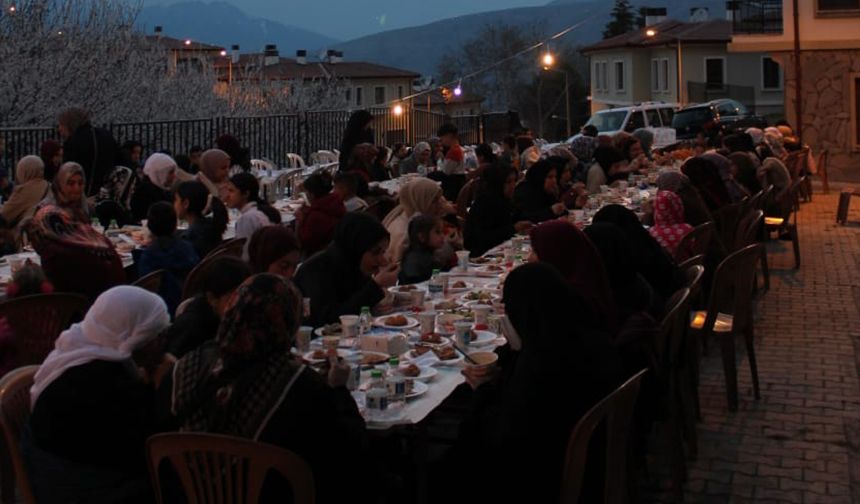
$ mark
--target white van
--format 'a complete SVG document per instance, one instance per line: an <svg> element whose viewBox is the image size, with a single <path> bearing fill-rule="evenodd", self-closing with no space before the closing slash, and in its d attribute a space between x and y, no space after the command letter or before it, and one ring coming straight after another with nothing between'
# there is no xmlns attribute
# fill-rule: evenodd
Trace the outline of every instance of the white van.
<svg viewBox="0 0 860 504"><path fill-rule="evenodd" d="M674 105L662 102L646 102L631 106L601 110L592 115L586 124L596 127L598 134L610 136L622 131L631 133L637 129L644 128L653 132L655 136L653 148L660 148L675 143L675 130L671 125L676 108ZM569 143L581 134L578 134L568 139Z"/></svg>

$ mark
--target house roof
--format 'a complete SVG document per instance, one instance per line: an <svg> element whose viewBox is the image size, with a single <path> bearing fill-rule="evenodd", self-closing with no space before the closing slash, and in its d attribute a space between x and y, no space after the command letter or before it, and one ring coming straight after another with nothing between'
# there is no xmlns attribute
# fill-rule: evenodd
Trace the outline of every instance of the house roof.
<svg viewBox="0 0 860 504"><path fill-rule="evenodd" d="M309 61L305 64L299 64L295 59L285 58L279 58L279 62L263 67L263 76L268 79L279 79L288 80L299 79L336 78L359 79L382 78L399 78L414 79L421 76L411 71L365 62L353 62L343 61L335 63ZM263 54L242 54L238 63L233 66L233 71L236 72L238 67L240 73L242 68L258 68L264 58ZM220 58L216 63L217 68L226 68L229 63L229 57Z"/></svg>
<svg viewBox="0 0 860 504"><path fill-rule="evenodd" d="M580 49L583 54L604 50L622 48L650 47L673 44L679 39L683 42L690 43L729 43L731 39L731 22L726 20L712 20L701 22L684 22L673 20L666 20L651 26L606 39ZM657 33L652 37L646 36L646 29L653 29Z"/></svg>
<svg viewBox="0 0 860 504"><path fill-rule="evenodd" d="M186 44L187 40L183 40L161 35L148 35L147 40L160 44L170 50L183 51L201 51L220 52L225 49L222 47L190 40L190 44Z"/></svg>

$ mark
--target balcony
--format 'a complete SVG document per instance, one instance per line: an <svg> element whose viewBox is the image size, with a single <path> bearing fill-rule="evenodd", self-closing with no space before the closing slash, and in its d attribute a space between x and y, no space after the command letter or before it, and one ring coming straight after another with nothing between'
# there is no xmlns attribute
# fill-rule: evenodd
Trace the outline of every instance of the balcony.
<svg viewBox="0 0 860 504"><path fill-rule="evenodd" d="M783 34L783 18L782 14L783 4L782 0L740 0L732 2L736 8L733 19L733 34Z"/></svg>

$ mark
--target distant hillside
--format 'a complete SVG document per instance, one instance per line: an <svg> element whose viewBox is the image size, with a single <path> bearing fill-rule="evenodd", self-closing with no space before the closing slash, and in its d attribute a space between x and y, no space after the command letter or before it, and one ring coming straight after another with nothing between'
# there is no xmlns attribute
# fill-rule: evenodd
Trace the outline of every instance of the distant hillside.
<svg viewBox="0 0 860 504"><path fill-rule="evenodd" d="M508 9L458 17L414 27L383 32L333 45L335 49L343 50L345 59L354 61L363 60L415 71L427 75L433 74L441 55L448 51L456 51L488 24L505 24L523 26L536 26L547 36L594 15L594 20L562 38L565 44L584 45L600 40L614 3L607 0L555 0L545 6L539 7ZM725 15L724 0L673 0L669 6L663 0L669 16L681 20L688 20L691 7L707 7L710 11L710 17L723 19ZM633 0L634 9L641 5L660 7L658 0ZM502 55L487 55L488 63Z"/></svg>
<svg viewBox="0 0 860 504"><path fill-rule="evenodd" d="M251 17L235 6L222 2L205 3L200 1L191 1L167 5L156 5L143 8L137 20L137 24L148 33L152 33L155 26L162 26L166 35L178 38L188 38L229 48L232 44L240 44L242 52L260 52L266 44L277 44L282 56L293 56L296 49L308 49L310 55L317 50L334 44L337 40L300 28L264 19Z"/></svg>

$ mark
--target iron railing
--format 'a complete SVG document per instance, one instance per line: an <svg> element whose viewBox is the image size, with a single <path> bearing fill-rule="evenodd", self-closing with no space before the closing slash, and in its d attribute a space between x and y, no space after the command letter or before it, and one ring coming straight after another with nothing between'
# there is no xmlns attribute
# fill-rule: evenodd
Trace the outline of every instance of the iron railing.
<svg viewBox="0 0 860 504"><path fill-rule="evenodd" d="M169 121L159 121L128 123L115 123L104 125L119 143L129 140L136 140L142 144L144 157L156 151L168 151L174 154L188 153L194 145L205 149L212 147L217 136L228 133L237 137L253 158L266 158L281 166L288 165L287 154L296 153L308 160L311 153L339 148L343 133L350 115L350 111L316 111L295 114L251 117L223 117ZM394 115L389 108L371 108L376 144L390 146L396 143L414 144L434 136L441 125L447 121L453 122L459 129L462 144L477 144L485 141L483 115L449 117L440 113L417 109L405 109L401 115ZM60 138L56 129L43 127L0 128L0 138L5 141L5 154L8 159L17 159L28 154L38 154L43 141ZM486 137L486 141L501 141L501 135L497 137Z"/></svg>
<svg viewBox="0 0 860 504"><path fill-rule="evenodd" d="M738 0L731 3L735 6L732 30L736 34L781 34L783 30L782 0Z"/></svg>
<svg viewBox="0 0 860 504"><path fill-rule="evenodd" d="M749 110L754 112L756 107L755 90L754 86L746 86L726 84L720 86L716 86L712 83L696 82L687 82L687 99L688 103L700 103L725 98L732 99L741 103L746 106Z"/></svg>

